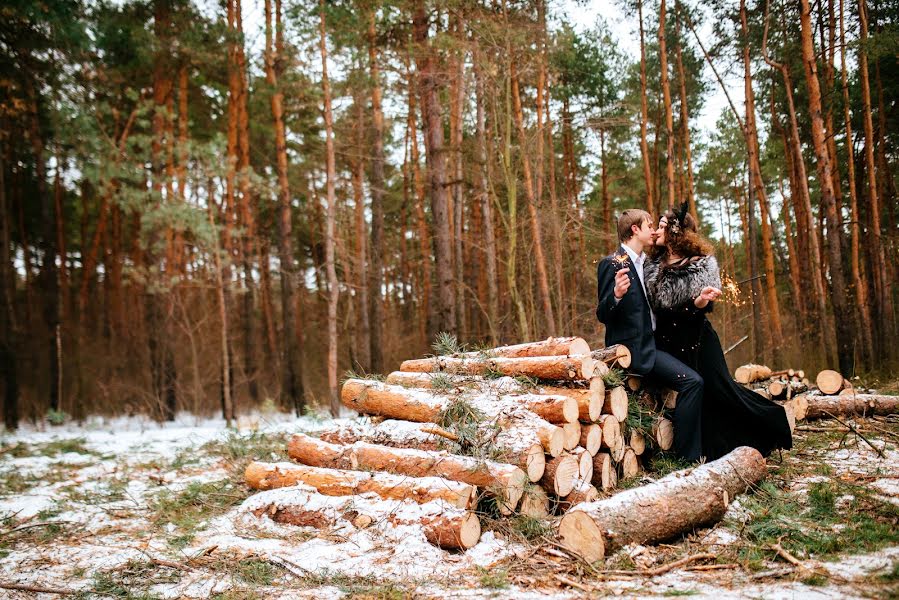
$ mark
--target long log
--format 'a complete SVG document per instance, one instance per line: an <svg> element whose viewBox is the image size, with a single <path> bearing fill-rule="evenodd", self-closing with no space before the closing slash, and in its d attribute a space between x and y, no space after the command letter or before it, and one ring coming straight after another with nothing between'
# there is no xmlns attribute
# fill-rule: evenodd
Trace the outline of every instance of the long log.
<svg viewBox="0 0 899 600"><path fill-rule="evenodd" d="M392 448L360 442L345 446L327 443L303 434L295 434L289 444L288 455L304 465L344 469L368 469L415 477L438 477L466 483L488 490L499 498L501 510L513 510L519 499L528 476L523 470L514 465L438 452L412 449Z"/></svg>
<svg viewBox="0 0 899 600"><path fill-rule="evenodd" d="M431 392L368 380L349 379L345 382L341 394L341 400L347 406L362 413L410 421L440 423L445 410L451 405L452 397L435 394ZM560 440L564 447L564 434L558 428L530 411L521 409L532 405L543 410L556 405L563 406L560 410L570 418L577 420L576 408L567 397L542 396L535 394L505 395L482 394L464 397L471 405L480 410L502 427L532 430L546 451L556 457L561 451Z"/></svg>
<svg viewBox="0 0 899 600"><path fill-rule="evenodd" d="M747 384L770 378L772 374L772 370L768 367L764 365L750 364L749 364L738 367L735 371L734 378L738 383Z"/></svg>
<svg viewBox="0 0 899 600"><path fill-rule="evenodd" d="M602 414L612 414L619 422L623 422L627 419L628 413L628 396L623 386L619 386L614 388L606 390L603 405Z"/></svg>
<svg viewBox="0 0 899 600"><path fill-rule="evenodd" d="M604 396L604 385L601 378L595 377L591 379L589 388L571 388L551 386L541 386L535 389L535 393L544 394L555 396L566 396L575 400L578 406L579 418L582 422L592 422L596 420L601 413Z"/></svg>
<svg viewBox="0 0 899 600"><path fill-rule="evenodd" d="M351 458L354 469L369 469L416 477L440 477L477 486L495 495L501 512L508 514L514 510L528 481L528 476L523 470L513 465L471 457L409 449L387 448L379 445L357 442L351 446Z"/></svg>
<svg viewBox="0 0 899 600"><path fill-rule="evenodd" d="M540 483L546 491L561 497L569 494L572 490L579 475L579 462L576 456L568 454L564 454L547 461L546 470Z"/></svg>
<svg viewBox="0 0 899 600"><path fill-rule="evenodd" d="M589 354L581 356L561 356L510 358L468 358L436 357L403 361L400 371L431 372L445 372L453 374L476 375L483 375L490 372L497 373L512 377L525 376L550 380L589 380L593 375L596 362Z"/></svg>
<svg viewBox="0 0 899 600"><path fill-rule="evenodd" d="M545 340L498 347L477 352L462 353L460 357L473 358L480 356L512 358L581 355L590 354L589 344L581 337L550 337Z"/></svg>
<svg viewBox="0 0 899 600"><path fill-rule="evenodd" d="M594 359L603 363L610 367L619 367L626 370L630 365L632 359L630 350L625 345L617 344L600 349L595 350L590 354Z"/></svg>
<svg viewBox="0 0 899 600"><path fill-rule="evenodd" d="M882 416L899 413L899 396L871 394L857 394L853 396L815 396L811 395L805 396L808 402L806 419L828 418L828 414L836 416L869 416L878 415Z"/></svg>
<svg viewBox="0 0 899 600"><path fill-rule="evenodd" d="M578 422L579 414L578 402L571 397L559 395L542 395L528 394L527 399L522 402L527 408L550 423L560 425L571 422ZM516 398L516 396L505 396L502 398Z"/></svg>
<svg viewBox="0 0 899 600"><path fill-rule="evenodd" d="M420 504L439 499L456 508L470 509L476 497L477 488L471 484L433 477L417 478L386 473L341 470L307 466L284 462L274 463L251 462L245 470L245 481L252 489L265 490L291 486L302 483L314 488L321 494L331 496L343 496L373 492L384 499L410 499Z"/></svg>
<svg viewBox="0 0 899 600"><path fill-rule="evenodd" d="M398 525L421 525L427 541L439 547L452 550L464 550L472 547L479 541L481 530L479 519L474 513L451 506L439 500L417 505L413 501L379 500L364 496L325 496L304 485L261 492L249 498L239 507L240 511L260 518L265 517L282 524L323 529L343 526L392 528Z"/></svg>
<svg viewBox="0 0 899 600"><path fill-rule="evenodd" d="M378 424L352 423L321 433L321 440L335 444L350 444L360 441L397 448L409 448L434 451L446 449L446 440L458 441L455 435L435 425L388 419ZM527 472L530 482L538 481L542 476L545 465L544 448L537 429L550 429L548 446L555 449L557 454L563 451L563 433L560 428L541 424L535 428L535 422L530 423L505 421L501 431L496 432L491 423L482 424L479 428L483 436L499 453L494 458L499 462L505 462L518 466Z"/></svg>
<svg viewBox="0 0 899 600"><path fill-rule="evenodd" d="M590 562L601 559L605 554L630 543L644 544L660 542L719 520L723 517L731 499L762 479L766 473L766 461L756 449L741 447L719 459L697 467L675 472L651 484L626 490L608 499L576 505L560 520L559 533L564 545Z"/></svg>

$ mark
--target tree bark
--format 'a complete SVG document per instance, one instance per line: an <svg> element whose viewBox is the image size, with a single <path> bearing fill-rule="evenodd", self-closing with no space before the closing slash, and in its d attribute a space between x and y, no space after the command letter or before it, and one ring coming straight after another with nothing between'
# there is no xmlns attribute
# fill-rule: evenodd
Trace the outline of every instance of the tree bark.
<svg viewBox="0 0 899 600"><path fill-rule="evenodd" d="M666 0L660 0L658 37L659 47L661 83L665 115L666 143L666 165L667 203L669 211L674 208L675 200L674 155L674 140L673 115L669 79L665 29L666 21Z"/></svg>
<svg viewBox="0 0 899 600"><path fill-rule="evenodd" d="M327 371L331 415L336 418L339 414L339 393L337 377L337 314L339 291L335 261L336 213L337 203L335 190L336 166L333 132L333 123L331 105L331 92L327 69L327 57L325 7L325 0L320 0L320 53L322 64L322 84L324 105L323 110L326 135L326 197L327 205L325 238L326 252L326 267L328 282L328 309L327 318L328 340Z"/></svg>
<svg viewBox="0 0 899 600"><path fill-rule="evenodd" d="M489 186L486 115L485 107L486 99L486 91L480 66L481 54L476 52L474 60L474 71L476 83L476 113L477 167L476 175L478 200L481 212L484 246L482 254L487 293L487 318L491 344L496 344L498 339L499 303L497 284L497 250L493 222L493 210Z"/></svg>
<svg viewBox="0 0 899 600"><path fill-rule="evenodd" d="M653 198L653 187L649 151L647 141L648 108L647 99L646 58L642 12L642 0L638 0L637 4L638 12L640 39L640 69L641 99L640 144L643 163L643 170L646 198L646 208L651 214L655 214L655 206Z"/></svg>
<svg viewBox="0 0 899 600"><path fill-rule="evenodd" d="M450 225L449 204L447 195L446 158L444 147L444 130L442 121L437 70L437 51L429 41L429 23L424 0L417 0L413 10L413 39L417 47L416 58L419 91L421 96L423 125L426 141L428 184L434 232L434 250L438 288L436 312L436 330L454 335L457 333L457 316L455 310Z"/></svg>
<svg viewBox="0 0 899 600"><path fill-rule="evenodd" d="M681 41L682 37L680 21L682 8L679 0L676 0L675 8L676 16L676 29L677 33L676 44L676 60L679 79L680 94L683 148L686 161L686 194L690 212L698 224L699 218L695 198L691 142L690 135L688 98L686 90L686 74L683 64Z"/></svg>
<svg viewBox="0 0 899 600"><path fill-rule="evenodd" d="M559 534L565 546L588 561L593 562L630 543L644 544L660 542L678 535L717 521L723 517L732 499L762 479L766 474L765 460L757 450L747 447L740 447L722 458L686 471L675 472L653 483L624 491L609 499L577 505L561 519ZM659 520L660 509L667 516Z"/></svg>
<svg viewBox="0 0 899 600"><path fill-rule="evenodd" d="M272 15L271 0L265 0L266 36L265 69L267 83L274 88L271 97L271 108L275 133L276 168L278 183L278 211L280 276L283 326L282 332L283 348L281 382L281 394L299 417L305 410L305 404L297 330L297 303L302 301L295 293L296 280L292 240L292 200L288 175L288 165L286 131L283 113L283 94L279 85L279 77L284 65L281 18L281 0L275 0L275 11Z"/></svg>
<svg viewBox="0 0 899 600"><path fill-rule="evenodd" d="M840 223L836 213L832 168L828 151L824 126L815 52L813 43L810 18L811 8L808 0L800 0L801 49L808 90L809 113L811 118L813 144L817 162L817 172L821 189L821 205L827 221L828 250L831 286L831 298L835 316L837 352L841 371L849 374L854 371L854 358L853 349L855 337L852 326L852 316L848 304L847 293L842 264Z"/></svg>
<svg viewBox="0 0 899 600"><path fill-rule="evenodd" d="M384 139L384 118L381 103L382 92L375 23L375 10L369 13L368 34L369 72L371 80L371 95L373 135L371 173L371 211L372 215L370 264L368 274L368 298L369 302L368 319L370 330L369 345L370 367L372 372L379 373L384 370L383 344L382 339L383 327L382 268L384 227L384 199L385 183L384 168L385 162Z"/></svg>

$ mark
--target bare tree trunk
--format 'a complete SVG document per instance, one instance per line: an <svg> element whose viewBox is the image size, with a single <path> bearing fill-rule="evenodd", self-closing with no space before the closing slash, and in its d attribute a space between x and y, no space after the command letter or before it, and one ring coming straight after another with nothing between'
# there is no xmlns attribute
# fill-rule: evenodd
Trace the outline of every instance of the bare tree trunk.
<svg viewBox="0 0 899 600"><path fill-rule="evenodd" d="M17 429L20 416L19 407L18 363L19 327L15 309L16 274L12 263L10 222L12 217L11 208L7 203L6 186L6 149L0 146L0 245L0 289L2 309L0 316L0 377L4 381L3 400L3 419L7 431L13 431Z"/></svg>
<svg viewBox="0 0 899 600"><path fill-rule="evenodd" d="M811 9L808 0L800 0L801 48L808 90L809 112L812 123L812 138L817 161L817 172L821 189L821 200L822 208L827 220L827 236L830 241L828 251L830 262L831 295L836 326L836 339L840 370L844 373L852 373L854 369L854 356L852 351L854 340L851 313L849 309L842 264L839 221L836 212L830 156L827 150L815 53L813 44L810 17Z"/></svg>
<svg viewBox="0 0 899 600"><path fill-rule="evenodd" d="M409 133L412 174L415 202L415 209L418 232L419 250L419 267L417 271L419 278L419 289L421 296L419 300L419 314L418 321L420 329L420 336L422 344L426 344L433 325L431 299L431 282L430 239L424 207L425 203L425 192L423 178L421 174L420 157L418 142L418 130L416 112L416 87L410 66L407 61L408 109L407 129Z"/></svg>
<svg viewBox="0 0 899 600"><path fill-rule="evenodd" d="M326 267L328 283L328 345L327 372L330 397L330 412L333 417L338 417L340 406L337 373L337 312L339 296L339 290L335 262L336 210L336 198L335 189L336 167L333 133L331 102L331 92L327 69L326 25L325 20L325 0L320 0L320 52L322 63L322 82L324 106L324 117L326 136L326 196L327 206L325 239Z"/></svg>
<svg viewBox="0 0 899 600"><path fill-rule="evenodd" d="M419 85L422 103L423 123L426 140L427 162L430 198L434 232L434 249L438 286L436 318L436 330L453 334L457 334L457 318L453 293L452 253L446 179L446 158L444 148L444 133L442 121L436 60L437 51L428 41L428 19L423 0L419 0L414 4L413 23L413 39L417 46L416 60L419 76Z"/></svg>
<svg viewBox="0 0 899 600"><path fill-rule="evenodd" d="M666 141L667 145L666 156L667 204L669 209L674 209L675 199L674 156L674 138L672 105L669 80L665 27L666 23L666 0L661 0L659 14L659 25L658 34L660 58L661 85L662 89L665 114Z"/></svg>
<svg viewBox="0 0 899 600"><path fill-rule="evenodd" d="M383 325L382 270L384 211L383 203L385 187L384 165L385 161L384 142L384 119L381 103L381 86L375 25L375 13L373 9L369 14L368 35L369 71L372 86L371 93L373 136L371 174L371 206L372 216L370 261L368 275L368 322L370 330L369 345L370 367L373 373L384 372L383 343L382 339Z"/></svg>
<svg viewBox="0 0 899 600"><path fill-rule="evenodd" d="M305 404L297 330L296 306L299 301L295 293L296 280L292 242L292 222L291 197L288 174L286 131L283 115L283 94L277 82L283 66L281 57L283 53L280 0L275 0L275 10L272 16L271 0L265 0L266 24L266 41L265 66L267 82L274 88L271 98L271 105L275 134L276 166L278 181L279 256L281 273L281 295L283 322L282 337L283 343L281 390L283 400L289 402L298 417L305 412Z"/></svg>
<svg viewBox="0 0 899 600"><path fill-rule="evenodd" d="M487 166L487 138L485 109L486 93L482 74L480 70L480 54L475 56L475 67L477 111L477 184L478 202L481 208L484 247L483 251L487 296L487 317L491 344L498 344L498 321L499 317L496 255L497 251L493 223L493 214Z"/></svg>
<svg viewBox="0 0 899 600"><path fill-rule="evenodd" d="M676 46L676 57L680 91L682 136L686 163L686 194L690 212L698 224L699 218L695 198L692 156L688 109L688 99L686 89L686 73L683 65L681 41L681 28L680 24L681 10L680 0L676 0L675 6L677 31Z"/></svg>
<svg viewBox="0 0 899 600"><path fill-rule="evenodd" d="M534 260L537 269L538 285L544 316L546 330L549 336L556 336L556 327L549 287L548 276L542 241L541 227L536 207L536 201L531 176L531 167L527 149L519 87L517 75L514 64L512 63L511 79L513 104L523 166L523 176L528 202L528 208L534 246Z"/></svg>
<svg viewBox="0 0 899 600"><path fill-rule="evenodd" d="M858 71L861 84L862 102L862 114L865 142L865 158L868 186L870 222L870 244L873 261L872 270L874 286L874 305L879 306L880 320L877 328L883 332L880 339L886 339L884 328L887 324L885 317L887 304L889 300L886 285L886 263L881 231L880 199L877 181L874 153L875 142L873 126L870 83L867 49L868 31L868 14L865 0L859 0L860 36L859 40ZM879 346L885 346L882 342Z"/></svg>
<svg viewBox="0 0 899 600"><path fill-rule="evenodd" d="M766 337L766 347L775 354L774 359L779 360L779 351L774 341L779 344L783 338L776 288L773 254L770 227L768 221L768 204L761 173L758 138L755 115L754 94L752 83L751 66L745 1L741 1L741 25L744 42L742 53L744 66L744 78L746 113L745 125L748 154L750 185L750 198L757 197L761 214L763 255L765 270L767 307L770 327L764 329ZM750 224L754 222L753 216L754 210L750 202Z"/></svg>
<svg viewBox="0 0 899 600"><path fill-rule="evenodd" d="M819 326L815 328L820 340L820 344L828 363L833 355L833 345L836 335L833 322L828 313L826 305L827 295L825 291L822 264L822 256L816 233L805 165L801 150L798 122L793 97L793 87L789 67L770 58L767 53L767 41L768 21L766 13L762 52L767 64L779 70L783 77L790 125L789 138L792 155L792 161L795 172L795 182L797 187L793 189L793 198L799 193L802 211L802 217L797 213L797 232L798 244L805 240L808 247L808 262L812 284L812 300L815 305Z"/></svg>
<svg viewBox="0 0 899 600"><path fill-rule="evenodd" d="M465 295L463 231L464 205L463 196L462 145L463 110L465 89L464 82L464 54L458 50L452 51L449 98L450 108L449 123L452 164L452 185L451 208L453 253L455 310L459 334L467 333ZM456 14L453 18L456 44L461 44L464 33L464 24L458 11L452 11Z"/></svg>
<svg viewBox="0 0 899 600"><path fill-rule="evenodd" d="M356 108L356 148L351 159L352 169L352 185L355 208L355 231L354 240L355 248L356 293L358 297L358 317L348 317L354 327L358 320L358 330L352 337L350 351L355 353L355 361L363 372L381 372L373 370L371 358L371 329L370 312L373 307L370 301L370 283L372 283L367 270L367 232L363 185L365 166L363 153L365 148L364 139L365 126L364 117L365 108L362 104L360 94L355 94L354 101ZM351 307L356 303L356 299L351 297L347 303ZM373 200L375 184L373 180L371 186ZM383 188L383 163L382 166L382 180L380 184ZM375 285L380 286L380 278Z"/></svg>
<svg viewBox="0 0 899 600"><path fill-rule="evenodd" d="M839 0L839 29L841 68L841 83L844 106L844 123L846 135L846 143L850 208L851 238L851 271L860 327L858 331L866 364L870 366L875 356L872 343L873 327L868 301L867 283L861 274L860 259L860 218L856 185L855 158L853 148L853 136L850 112L850 102L846 56L844 12L843 0Z"/></svg>
<svg viewBox="0 0 899 600"><path fill-rule="evenodd" d="M647 137L648 110L647 97L646 58L642 12L642 0L637 1L640 37L640 52L641 56L640 63L641 101L641 117L640 128L641 134L640 143L643 162L643 171L646 190L646 202L647 210L651 213L655 213L655 206L653 198L653 186Z"/></svg>

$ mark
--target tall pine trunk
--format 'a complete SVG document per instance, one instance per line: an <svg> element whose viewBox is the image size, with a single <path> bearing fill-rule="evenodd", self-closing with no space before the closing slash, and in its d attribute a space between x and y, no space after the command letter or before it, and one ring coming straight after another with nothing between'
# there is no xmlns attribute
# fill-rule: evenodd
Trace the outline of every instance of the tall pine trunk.
<svg viewBox="0 0 899 600"><path fill-rule="evenodd" d="M667 206L669 210L674 208L675 200L674 155L674 144L673 115L669 79L665 29L666 23L666 0L661 0L659 14L659 24L658 35L660 58L660 65L661 83L665 116L666 150L666 162Z"/></svg>
<svg viewBox="0 0 899 600"><path fill-rule="evenodd" d="M368 321L370 330L369 343L370 369L378 374L384 371L383 342L383 302L382 293L384 206L385 178L384 173L385 158L384 143L384 118L381 103L381 82L375 23L375 10L369 13L368 36L369 70L371 85L372 125L373 129L371 175L371 247L368 279Z"/></svg>
<svg viewBox="0 0 899 600"><path fill-rule="evenodd" d="M647 140L648 108L647 97L646 56L642 10L642 0L637 0L640 38L640 69L641 99L640 142L646 198L646 208L651 213L655 213L655 206L653 198L653 181L650 164L650 158Z"/></svg>

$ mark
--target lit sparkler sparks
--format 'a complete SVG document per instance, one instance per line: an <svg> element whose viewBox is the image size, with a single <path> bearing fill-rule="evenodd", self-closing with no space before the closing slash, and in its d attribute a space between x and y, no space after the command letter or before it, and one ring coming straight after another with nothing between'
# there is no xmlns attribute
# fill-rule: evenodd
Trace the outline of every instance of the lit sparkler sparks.
<svg viewBox="0 0 899 600"><path fill-rule="evenodd" d="M719 302L726 302L739 307L747 302L743 297L738 284L735 280L726 274L722 273L721 276L722 288L721 286L722 296L719 298Z"/></svg>
<svg viewBox="0 0 899 600"><path fill-rule="evenodd" d="M614 255L614 259L620 268L629 268L629 258L627 254Z"/></svg>

